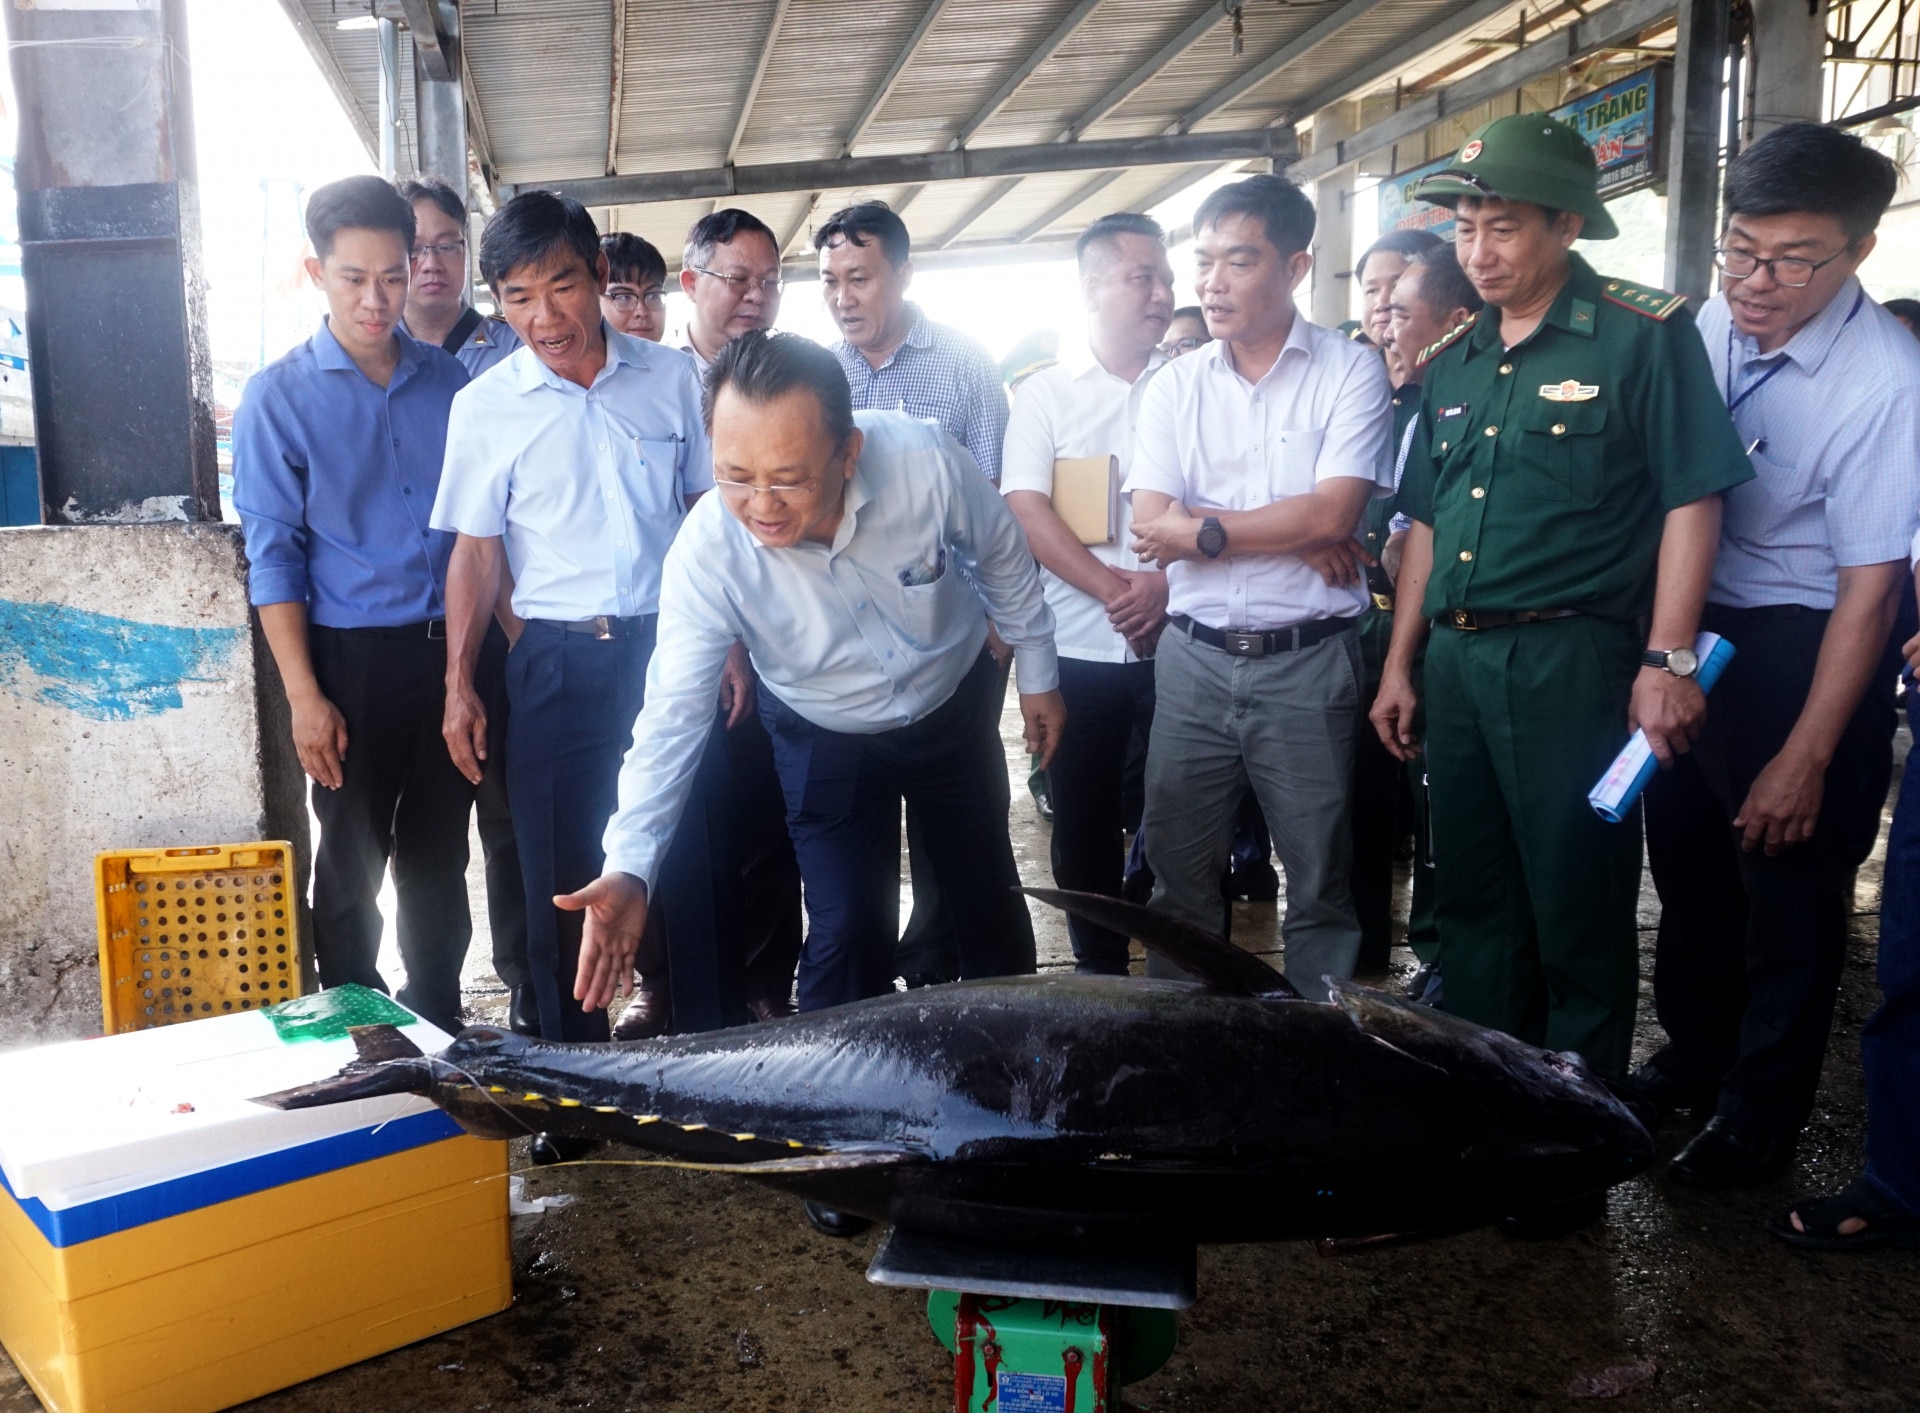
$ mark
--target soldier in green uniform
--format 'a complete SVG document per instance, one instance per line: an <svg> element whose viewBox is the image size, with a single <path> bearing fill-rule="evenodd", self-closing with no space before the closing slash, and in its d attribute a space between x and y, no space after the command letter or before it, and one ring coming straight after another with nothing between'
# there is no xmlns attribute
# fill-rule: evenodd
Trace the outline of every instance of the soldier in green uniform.
<svg viewBox="0 0 1920 1413"><path fill-rule="evenodd" d="M1372 717L1383 741L1402 759L1418 753L1412 666L1432 620L1424 668L1425 730L1446 1010L1551 1049L1578 1051L1600 1075L1626 1075L1638 981L1636 913L1641 861L1640 822L1603 823L1585 797L1636 725L1663 761L1688 748L1706 706L1686 655L1668 658L1666 650L1692 647L1717 544L1723 490L1752 477L1682 297L1601 277L1570 249L1577 237L1608 239L1618 232L1598 196L1592 151L1574 130L1538 113L1501 118L1474 133L1449 169L1421 183L1417 196L1456 209L1459 261L1490 308L1424 354L1423 411L1398 498L1411 521L1399 579L1400 604L1422 603L1421 614L1399 613Z"/></svg>

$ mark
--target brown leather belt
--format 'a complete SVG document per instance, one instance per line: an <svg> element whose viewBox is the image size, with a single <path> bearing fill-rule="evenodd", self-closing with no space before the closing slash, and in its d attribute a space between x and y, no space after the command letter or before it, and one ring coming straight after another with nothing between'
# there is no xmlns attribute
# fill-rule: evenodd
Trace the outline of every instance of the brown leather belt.
<svg viewBox="0 0 1920 1413"><path fill-rule="evenodd" d="M1476 631L1581 616L1581 611L1568 609L1553 610L1487 611L1452 610L1442 612L1431 621L1435 624L1463 631Z"/></svg>

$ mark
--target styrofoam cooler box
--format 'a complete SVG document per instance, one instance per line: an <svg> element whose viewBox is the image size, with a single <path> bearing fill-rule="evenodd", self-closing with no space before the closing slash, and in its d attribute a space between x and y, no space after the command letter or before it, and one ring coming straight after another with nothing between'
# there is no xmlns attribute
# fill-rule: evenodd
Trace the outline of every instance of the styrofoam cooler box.
<svg viewBox="0 0 1920 1413"><path fill-rule="evenodd" d="M324 1024L329 1008L390 1016L425 1053L440 1050L450 1037L373 993L342 987L292 1004L304 1025L272 1011L217 1016L182 1025L0 1055L0 1342L53 1413L195 1413L227 1407L506 1308L511 1299L505 1144L472 1138L424 1099L403 1094L290 1112L252 1104L249 1097L329 1077L356 1057L342 1026Z"/></svg>

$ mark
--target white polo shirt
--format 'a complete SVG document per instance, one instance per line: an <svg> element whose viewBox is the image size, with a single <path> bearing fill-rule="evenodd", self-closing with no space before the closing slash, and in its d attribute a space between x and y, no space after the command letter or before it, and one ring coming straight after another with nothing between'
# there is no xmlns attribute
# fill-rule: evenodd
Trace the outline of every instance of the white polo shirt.
<svg viewBox="0 0 1920 1413"><path fill-rule="evenodd" d="M1217 340L1174 362L1154 376L1141 399L1126 490L1161 492L1183 503L1193 515L1258 509L1339 476L1369 480L1382 495L1393 488L1391 386L1378 352L1296 315L1281 355L1258 383L1248 383L1228 361L1226 341ZM1365 584L1335 589L1298 556L1238 554L1231 543L1220 560L1186 559L1168 567L1170 610L1213 628L1260 632L1318 619L1357 616L1369 602Z"/></svg>
<svg viewBox="0 0 1920 1413"><path fill-rule="evenodd" d="M1123 484L1130 468L1133 427L1146 386L1168 359L1157 351L1140 377L1131 384L1112 373L1091 355L1083 366L1054 365L1029 376L1017 390L1003 445L1000 490L1004 493L1022 489L1051 497L1056 460L1118 455ZM1055 641L1060 655L1078 660L1121 663L1138 660L1123 637L1112 628L1104 604L1041 567L1043 592L1056 621ZM1131 548L1131 506L1122 494L1117 543L1086 547L1099 562L1130 570L1141 567Z"/></svg>
<svg viewBox="0 0 1920 1413"><path fill-rule="evenodd" d="M700 383L690 361L680 352L607 329L608 360L589 388L561 379L525 345L465 387L454 399L432 527L480 537L502 536L514 581L513 610L521 618L574 621L605 615L627 617L657 612L662 565L692 496L713 487L710 447L701 416Z"/></svg>

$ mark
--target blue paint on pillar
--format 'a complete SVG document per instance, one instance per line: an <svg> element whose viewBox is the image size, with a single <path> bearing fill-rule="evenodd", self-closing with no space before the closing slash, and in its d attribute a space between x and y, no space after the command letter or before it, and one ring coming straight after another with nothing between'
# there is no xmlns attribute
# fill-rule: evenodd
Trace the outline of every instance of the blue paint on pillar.
<svg viewBox="0 0 1920 1413"><path fill-rule="evenodd" d="M174 627L98 614L59 604L0 599L0 688L98 721L120 721L152 716L183 707L181 687L184 682L220 682L230 677L229 657L239 647L244 629Z"/></svg>

